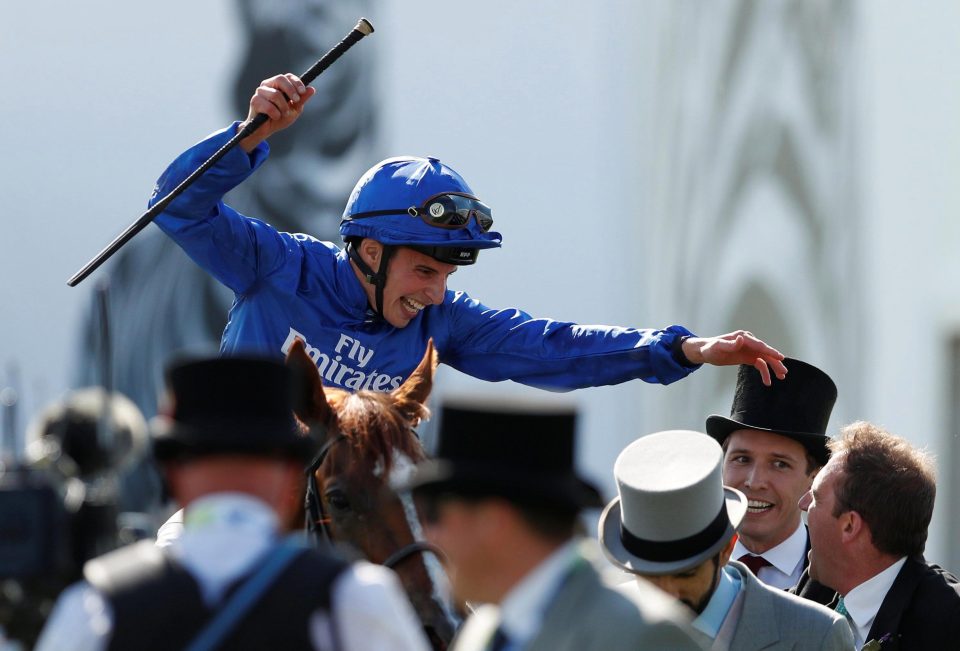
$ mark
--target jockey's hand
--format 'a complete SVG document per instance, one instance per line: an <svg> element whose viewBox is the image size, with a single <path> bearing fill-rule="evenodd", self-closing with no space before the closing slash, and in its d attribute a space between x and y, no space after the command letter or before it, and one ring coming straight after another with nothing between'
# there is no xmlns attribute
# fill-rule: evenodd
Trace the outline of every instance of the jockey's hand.
<svg viewBox="0 0 960 651"><path fill-rule="evenodd" d="M753 366L760 372L763 384L771 386L771 371L781 380L785 378L787 369L783 363L784 355L747 331L739 330L728 334L707 338L689 337L682 343L682 351L690 362L700 364L705 363L720 366L747 364Z"/></svg>
<svg viewBox="0 0 960 651"><path fill-rule="evenodd" d="M274 133L286 128L295 122L301 114L306 103L317 92L314 88L305 86L297 75L290 73L278 75L262 81L251 98L247 119L237 128L241 128L253 120L258 113L265 113L269 119L253 134L240 142L240 146L249 153L261 142Z"/></svg>

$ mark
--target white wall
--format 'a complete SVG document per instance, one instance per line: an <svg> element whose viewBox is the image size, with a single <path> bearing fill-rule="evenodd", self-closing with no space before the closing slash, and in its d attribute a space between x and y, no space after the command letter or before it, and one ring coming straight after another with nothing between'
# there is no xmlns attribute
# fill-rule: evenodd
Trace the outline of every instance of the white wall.
<svg viewBox="0 0 960 651"><path fill-rule="evenodd" d="M957 40L960 6L956 2L864 3L861 13L863 89L862 148L864 268L869 312L863 381L866 388L863 415L918 444L928 446L939 458L940 488L928 552L931 558L947 562L953 571L960 569L957 540L947 540L946 516L960 513L956 461L948 458L949 443L956 445L958 433L947 431L948 410L960 397L947 394L946 339L960 329L960 298L957 291L960 278L960 125L960 53Z"/></svg>
<svg viewBox="0 0 960 651"><path fill-rule="evenodd" d="M0 386L9 382L10 369L17 369L20 404L20 425L43 404L58 397L71 380L81 319L98 276L94 275L75 289L66 286L66 280L143 212L157 175L180 150L228 121L226 88L236 60L235 16L229 3L176 0L160 3L121 3L98 0L80 3L61 1L9 4L0 23L0 75L5 87L0 97L4 154L0 160L0 213L4 230L0 243Z"/></svg>

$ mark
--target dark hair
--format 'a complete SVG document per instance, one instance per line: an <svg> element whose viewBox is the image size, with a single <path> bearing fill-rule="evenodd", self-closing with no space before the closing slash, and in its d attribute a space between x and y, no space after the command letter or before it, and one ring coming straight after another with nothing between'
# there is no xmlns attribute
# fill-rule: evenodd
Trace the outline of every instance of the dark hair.
<svg viewBox="0 0 960 651"><path fill-rule="evenodd" d="M841 471L834 490L836 501L833 511L834 518L848 511L856 511L869 527L874 546L882 552L896 556L917 556L923 552L932 515L936 491L936 478L932 458L927 453L912 446L904 439L894 435L871 423L858 421L842 429L839 436L827 444L834 457L841 455L838 461Z"/></svg>
<svg viewBox="0 0 960 651"><path fill-rule="evenodd" d="M513 503L522 519L538 536L554 542L562 542L572 538L577 533L578 520L578 509L569 509L532 503Z"/></svg>
<svg viewBox="0 0 960 651"><path fill-rule="evenodd" d="M801 445L804 449L806 464L805 474L809 476L817 471L821 468L820 462L807 450L806 446ZM724 440L721 445L722 450L725 458L729 446L730 434ZM776 432L772 432L771 433L776 434Z"/></svg>

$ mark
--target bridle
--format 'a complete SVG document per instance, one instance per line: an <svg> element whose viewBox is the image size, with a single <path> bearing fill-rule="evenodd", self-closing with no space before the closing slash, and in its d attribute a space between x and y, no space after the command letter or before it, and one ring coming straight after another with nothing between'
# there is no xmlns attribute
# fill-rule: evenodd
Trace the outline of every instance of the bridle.
<svg viewBox="0 0 960 651"><path fill-rule="evenodd" d="M305 518L308 535L316 546L333 546L334 542L330 531L329 522L316 481L316 472L323 463L331 448L339 442L349 440L342 432L327 440L305 470L307 485L305 497ZM383 561L381 565L393 570L401 563L414 555L429 552L434 554L442 562L447 561L444 552L436 546L424 540L417 540L400 548Z"/></svg>

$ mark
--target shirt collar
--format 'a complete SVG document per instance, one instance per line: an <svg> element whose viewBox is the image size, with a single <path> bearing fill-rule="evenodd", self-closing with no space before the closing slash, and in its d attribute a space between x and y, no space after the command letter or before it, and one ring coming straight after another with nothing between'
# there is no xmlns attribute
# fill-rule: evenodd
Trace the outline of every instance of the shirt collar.
<svg viewBox="0 0 960 651"><path fill-rule="evenodd" d="M169 549L198 580L205 599L208 603L216 603L230 583L249 569L251 564L275 543L279 530L279 524L276 514L268 504L247 494L230 492L209 494L192 502L185 508L183 533L171 543Z"/></svg>
<svg viewBox="0 0 960 651"><path fill-rule="evenodd" d="M761 554L764 559L783 574L789 576L793 574L799 564L803 562L807 549L807 530L801 521L793 533L781 543ZM745 554L756 554L748 549L737 539L731 558L738 559Z"/></svg>
<svg viewBox="0 0 960 651"><path fill-rule="evenodd" d="M234 531L243 530L260 535L272 536L276 534L278 523L275 512L265 502L246 494L234 492L222 492L204 496L195 500L185 509L184 524L185 531L191 533L205 531L229 530Z"/></svg>
<svg viewBox="0 0 960 651"><path fill-rule="evenodd" d="M847 611L859 630L858 640L865 641L875 618L886 595L906 561L906 557L903 557L889 567L849 591L843 598L843 603Z"/></svg>
<svg viewBox="0 0 960 651"><path fill-rule="evenodd" d="M552 598L579 557L576 551L576 541L570 541L555 551L531 571L505 595L500 604L501 627L512 643L521 647L532 639L541 626L544 614Z"/></svg>
<svg viewBox="0 0 960 651"><path fill-rule="evenodd" d="M715 639L735 600L741 588L741 579L736 570L725 566L721 571L717 587L703 612L698 615L692 625L711 639Z"/></svg>

